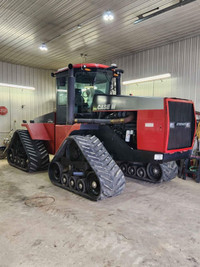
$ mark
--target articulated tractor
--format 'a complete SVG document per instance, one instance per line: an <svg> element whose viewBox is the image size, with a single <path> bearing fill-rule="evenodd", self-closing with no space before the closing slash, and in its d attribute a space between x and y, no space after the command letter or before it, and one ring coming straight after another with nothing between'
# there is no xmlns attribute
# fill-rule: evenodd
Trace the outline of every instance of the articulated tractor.
<svg viewBox="0 0 200 267"><path fill-rule="evenodd" d="M123 71L115 67L98 64L69 64L68 68L64 68L51 75L56 78L57 85L56 112L49 113L35 119L29 123L25 121L22 125L27 130L17 130L14 134L8 149L7 158L10 165L27 172L33 172L48 169L49 177L53 184L93 200L98 200L120 194L125 186L125 176L145 181L156 183L170 180L176 177L178 170L176 161L190 156L193 144L196 126L194 105L192 101L177 98L153 97L141 97L121 95L121 76ZM54 158L49 164L49 154L55 154Z"/></svg>

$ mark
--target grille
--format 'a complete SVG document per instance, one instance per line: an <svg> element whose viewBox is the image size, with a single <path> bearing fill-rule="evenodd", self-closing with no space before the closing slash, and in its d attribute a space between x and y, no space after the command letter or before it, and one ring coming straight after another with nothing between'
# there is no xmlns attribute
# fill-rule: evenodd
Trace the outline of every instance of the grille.
<svg viewBox="0 0 200 267"><path fill-rule="evenodd" d="M193 104L191 103L190 103L170 101L168 102L169 108L170 130L169 134L168 145L168 150L185 148L193 146L192 145L193 138L195 127L195 120Z"/></svg>

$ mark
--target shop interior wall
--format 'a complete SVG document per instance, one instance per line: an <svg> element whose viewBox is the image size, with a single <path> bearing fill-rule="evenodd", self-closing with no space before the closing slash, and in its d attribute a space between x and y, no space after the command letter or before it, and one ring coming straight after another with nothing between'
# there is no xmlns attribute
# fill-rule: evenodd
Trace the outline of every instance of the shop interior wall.
<svg viewBox="0 0 200 267"><path fill-rule="evenodd" d="M8 113L5 115L0 115L0 145L2 145L4 139L9 133L13 128L13 130L21 128L22 120L30 121L36 117L46 113L51 112L55 109L55 101L56 89L55 78L51 78L51 70L47 70L32 68L25 66L17 65L4 62L0 62L0 83L6 83L18 85L29 86L35 87L35 91L25 89L15 88L4 86L0 86L0 106L4 106L8 109Z"/></svg>
<svg viewBox="0 0 200 267"><path fill-rule="evenodd" d="M196 36L165 45L125 56L111 59L107 64L115 63L124 70L123 81L142 78L161 74L170 73L172 78L166 79L123 86L122 91L123 94L129 94L143 96L157 96L178 97L186 99L191 99L195 102L196 110L200 111L200 36Z"/></svg>

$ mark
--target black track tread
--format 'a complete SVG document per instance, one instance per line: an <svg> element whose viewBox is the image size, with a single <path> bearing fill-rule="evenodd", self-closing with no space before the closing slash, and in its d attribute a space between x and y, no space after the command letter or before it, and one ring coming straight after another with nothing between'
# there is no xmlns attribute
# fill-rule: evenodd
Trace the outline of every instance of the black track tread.
<svg viewBox="0 0 200 267"><path fill-rule="evenodd" d="M48 168L49 162L49 155L43 143L43 141L39 140L32 140L28 131L26 130L17 130L14 134L10 143L8 150L11 149L15 150L15 139L19 137L22 146L27 158L29 162L27 167L26 168L22 168L22 167L9 161L9 159L8 158L8 163L12 166L13 166L24 171L30 172L34 172L38 171L45 170Z"/></svg>
<svg viewBox="0 0 200 267"><path fill-rule="evenodd" d="M121 193L125 185L125 179L123 174L119 167L117 166L112 158L98 138L95 136L74 136L74 139L81 150L81 151L93 170L99 179L101 183L101 194L97 200L103 199L109 197L115 196ZM90 152L87 148L87 152L84 147L86 146L90 146ZM115 164L116 168L114 170L113 166Z"/></svg>
<svg viewBox="0 0 200 267"><path fill-rule="evenodd" d="M167 163L160 164L162 171L162 181L169 181L175 178L178 174L178 167L175 161L171 161L169 162L165 162Z"/></svg>
<svg viewBox="0 0 200 267"><path fill-rule="evenodd" d="M123 173L119 167L112 158L98 138L95 136L83 136L75 135L67 138L65 141L64 147L62 148L63 152L66 149L68 140L73 139L81 151L85 159L88 163L99 179L101 186L101 194L97 197L93 197L84 193L70 189L70 190L84 197L89 198L93 200L101 200L105 198L112 197L120 194L123 190L125 186L125 178ZM54 159L51 161L54 162L59 161L59 156L55 155ZM51 181L55 184L69 190L69 189L61 185L63 184L58 184L53 181L49 175ZM50 163L49 170L50 170L51 165Z"/></svg>

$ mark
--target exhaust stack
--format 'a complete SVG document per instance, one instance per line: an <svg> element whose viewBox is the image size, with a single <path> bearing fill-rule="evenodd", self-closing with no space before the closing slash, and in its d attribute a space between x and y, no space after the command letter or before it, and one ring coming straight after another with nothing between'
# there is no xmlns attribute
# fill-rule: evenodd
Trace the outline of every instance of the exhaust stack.
<svg viewBox="0 0 200 267"><path fill-rule="evenodd" d="M73 65L71 64L69 64L68 67L69 68L68 73L68 97L67 102L68 100L66 119L66 124L68 124L72 125L74 122L74 117L75 99L75 81Z"/></svg>

